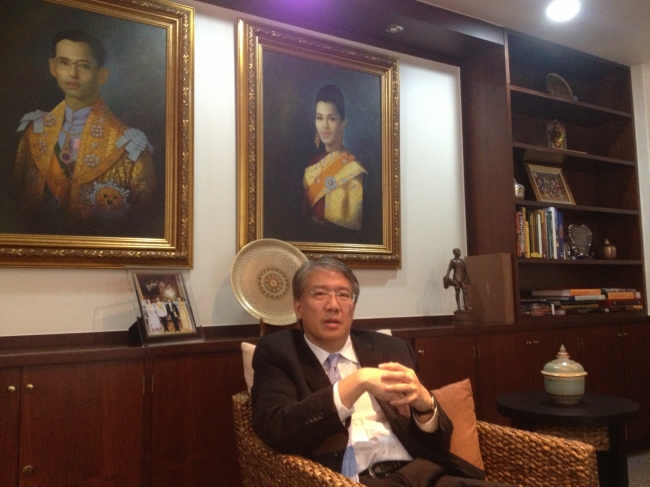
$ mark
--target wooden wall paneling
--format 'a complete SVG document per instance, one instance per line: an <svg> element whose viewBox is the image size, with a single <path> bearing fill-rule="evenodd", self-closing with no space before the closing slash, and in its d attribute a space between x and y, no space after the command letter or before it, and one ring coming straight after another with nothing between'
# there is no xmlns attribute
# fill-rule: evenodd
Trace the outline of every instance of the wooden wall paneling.
<svg viewBox="0 0 650 487"><path fill-rule="evenodd" d="M0 486L15 487L18 481L19 441L20 397L21 391L21 368L0 369L0 458L3 462L0 466Z"/></svg>
<svg viewBox="0 0 650 487"><path fill-rule="evenodd" d="M153 369L151 474L153 487L165 487L170 485L188 487L213 487L217 485L237 486L241 484L236 450L232 416L232 395L245 389L241 351L154 358Z"/></svg>
<svg viewBox="0 0 650 487"><path fill-rule="evenodd" d="M506 87L506 69L504 48L500 46L463 62L460 67L462 99L463 137L467 233L468 244L467 255L507 252L514 252L515 246L513 235L514 221L512 148L510 138L510 120ZM503 217L511 214L511 218Z"/></svg>
<svg viewBox="0 0 650 487"><path fill-rule="evenodd" d="M41 486L92 487L142 487L143 389L143 363L141 359L119 361L25 367L22 376L22 397L20 427L20 441L19 486L24 487ZM33 474L22 473L27 465L33 466Z"/></svg>

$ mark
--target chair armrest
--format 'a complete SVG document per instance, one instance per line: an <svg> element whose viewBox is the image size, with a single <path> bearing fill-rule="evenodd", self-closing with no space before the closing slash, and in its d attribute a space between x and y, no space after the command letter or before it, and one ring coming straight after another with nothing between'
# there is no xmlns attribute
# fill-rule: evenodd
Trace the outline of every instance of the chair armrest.
<svg viewBox="0 0 650 487"><path fill-rule="evenodd" d="M542 487L548 486L585 487L598 487L598 473L595 449L590 445L577 441L564 439L479 421L477 423L481 453L485 466L486 475L489 480L519 485Z"/></svg>
<svg viewBox="0 0 650 487"><path fill-rule="evenodd" d="M361 487L359 484L320 464L298 455L280 454L269 447L253 432L250 420L251 416L251 406L249 393L245 391L232 396L235 431L243 487L303 487L307 486L324 487Z"/></svg>

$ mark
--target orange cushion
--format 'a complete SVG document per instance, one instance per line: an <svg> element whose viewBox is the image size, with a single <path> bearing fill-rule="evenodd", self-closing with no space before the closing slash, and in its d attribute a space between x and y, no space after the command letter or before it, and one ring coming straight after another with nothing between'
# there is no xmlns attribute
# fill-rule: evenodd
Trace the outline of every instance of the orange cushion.
<svg viewBox="0 0 650 487"><path fill-rule="evenodd" d="M432 391L436 400L454 424L450 449L452 453L484 471L484 465L480 450L471 382L468 378Z"/></svg>

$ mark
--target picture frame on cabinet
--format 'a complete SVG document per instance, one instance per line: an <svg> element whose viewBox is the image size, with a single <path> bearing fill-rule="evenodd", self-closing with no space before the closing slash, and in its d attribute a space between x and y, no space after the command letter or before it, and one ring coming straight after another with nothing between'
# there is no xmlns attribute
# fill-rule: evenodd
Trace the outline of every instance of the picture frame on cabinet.
<svg viewBox="0 0 650 487"><path fill-rule="evenodd" d="M536 164L525 163L526 170L537 201L552 203L560 203L572 205L576 204L570 189L563 173L562 168L558 167L536 165Z"/></svg>
<svg viewBox="0 0 650 487"><path fill-rule="evenodd" d="M130 0L4 0L0 29L8 47L3 52L3 69L0 73L0 97L5 101L0 128L0 266L61 267L192 266L193 184L193 8L160 0L137 2ZM65 76L83 71L90 81L79 90L66 84Z"/></svg>
<svg viewBox="0 0 650 487"><path fill-rule="evenodd" d="M397 268L401 267L399 144L399 59L287 29L283 29L239 19L238 28L237 103L238 125L238 225L237 250L256 239L273 238L289 242L308 256L327 254L345 261L352 267Z"/></svg>
<svg viewBox="0 0 650 487"><path fill-rule="evenodd" d="M190 341L203 340L203 333L197 317L186 272L173 269L145 268L127 268L127 277L132 294L137 320L133 326L138 328L140 340L143 345L153 345L179 341Z"/></svg>

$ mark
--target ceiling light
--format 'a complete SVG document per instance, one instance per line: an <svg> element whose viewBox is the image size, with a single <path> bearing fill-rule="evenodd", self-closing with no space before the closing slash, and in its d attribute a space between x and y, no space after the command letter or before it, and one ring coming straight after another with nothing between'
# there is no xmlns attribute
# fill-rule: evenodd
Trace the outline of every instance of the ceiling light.
<svg viewBox="0 0 650 487"><path fill-rule="evenodd" d="M392 34L396 34L403 31L403 27L398 25L392 25L385 29L385 31Z"/></svg>
<svg viewBox="0 0 650 487"><path fill-rule="evenodd" d="M553 0L547 8L546 13L551 20L559 22L563 22L571 19L576 16L580 9L580 2L577 0Z"/></svg>

